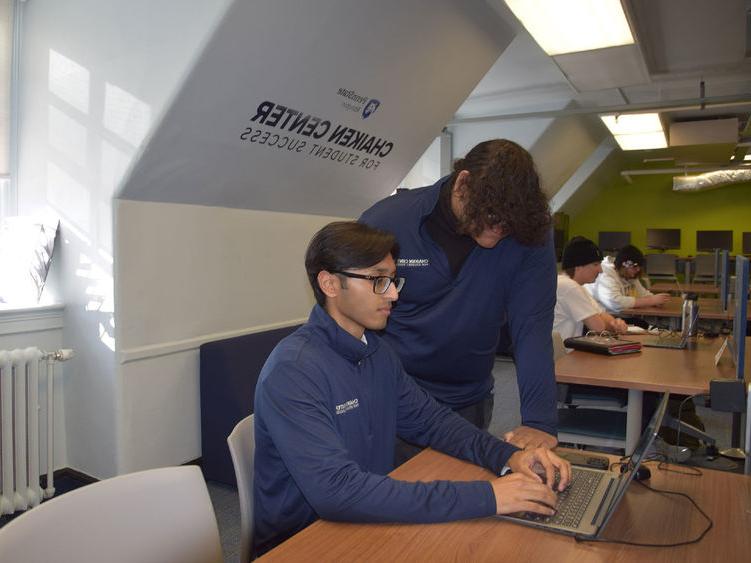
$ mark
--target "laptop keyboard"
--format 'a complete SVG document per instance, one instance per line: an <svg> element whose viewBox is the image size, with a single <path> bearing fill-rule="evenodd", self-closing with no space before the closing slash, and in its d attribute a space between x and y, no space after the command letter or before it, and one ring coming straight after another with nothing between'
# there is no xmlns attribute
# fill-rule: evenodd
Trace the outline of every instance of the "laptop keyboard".
<svg viewBox="0 0 751 563"><path fill-rule="evenodd" d="M570 485L566 490L558 493L557 512L554 516L549 516L527 512L522 517L529 520L554 524L574 528L578 527L591 499L596 491L598 485L606 474L600 472L582 471L572 468L572 477Z"/></svg>

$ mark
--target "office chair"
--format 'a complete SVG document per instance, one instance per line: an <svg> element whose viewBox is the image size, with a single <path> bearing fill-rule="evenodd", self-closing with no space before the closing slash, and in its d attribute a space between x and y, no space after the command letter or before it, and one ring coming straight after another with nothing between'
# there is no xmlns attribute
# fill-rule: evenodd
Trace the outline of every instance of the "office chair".
<svg viewBox="0 0 751 563"><path fill-rule="evenodd" d="M251 414L237 423L227 440L235 472L240 503L241 522L240 529L240 563L247 563L253 559L252 547L253 531L253 465L255 445L253 415Z"/></svg>
<svg viewBox="0 0 751 563"><path fill-rule="evenodd" d="M715 258L714 254L704 254L695 256L694 261L694 265L692 283L714 283L715 279Z"/></svg>
<svg viewBox="0 0 751 563"><path fill-rule="evenodd" d="M217 523L202 473L196 465L155 469L123 475L91 484L56 497L24 513L0 529L0 561L32 563L153 563L222 563L222 553Z"/></svg>
<svg viewBox="0 0 751 563"><path fill-rule="evenodd" d="M677 282L676 273L677 256L674 254L646 254L646 272L648 277L652 280L661 280Z"/></svg>

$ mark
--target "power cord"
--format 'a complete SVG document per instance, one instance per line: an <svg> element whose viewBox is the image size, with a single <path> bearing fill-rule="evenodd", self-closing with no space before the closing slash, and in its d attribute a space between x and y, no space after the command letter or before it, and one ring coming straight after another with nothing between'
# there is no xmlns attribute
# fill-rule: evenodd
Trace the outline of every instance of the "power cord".
<svg viewBox="0 0 751 563"><path fill-rule="evenodd" d="M678 427L676 437L676 446L680 447L681 423L682 410L684 406L687 401L692 400L697 397L705 397L709 394L705 393L701 393L699 394L691 395L684 398L679 405L678 412Z"/></svg>
<svg viewBox="0 0 751 563"><path fill-rule="evenodd" d="M707 522L707 527L694 539L679 542L660 544L627 541L604 538L590 538L579 536L575 536L576 542L587 542L610 543L635 546L640 547L675 547L694 544L702 540L713 526L713 521L698 505L689 495L679 492L653 488L641 481L634 481L650 491L664 494L685 497L697 510L704 518ZM698 477L704 474L696 468L690 467L681 467L687 471L679 471L665 467L668 463L664 460L658 462L658 470L676 473L689 476L694 476ZM622 473L624 468L630 465L631 456L624 456L618 461L610 464L610 470L616 467L620 467ZM680 418L680 406L679 408L679 420Z"/></svg>
<svg viewBox="0 0 751 563"><path fill-rule="evenodd" d="M690 496L684 493L653 488L641 482L637 481L638 484L651 491L659 493L680 496L684 497L690 501L700 514L704 517L707 522L707 527L695 538L686 541L660 544L639 542L634 542L623 540L619 540L604 538L587 538L579 536L575 536L576 542L587 542L610 543L642 547L675 547L689 545L697 543L702 540L713 526L713 521L698 505Z"/></svg>

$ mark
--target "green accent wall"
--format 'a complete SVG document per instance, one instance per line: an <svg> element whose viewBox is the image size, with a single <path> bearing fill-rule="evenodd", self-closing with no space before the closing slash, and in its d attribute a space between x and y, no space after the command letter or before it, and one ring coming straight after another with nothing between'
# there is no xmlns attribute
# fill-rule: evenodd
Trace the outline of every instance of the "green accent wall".
<svg viewBox="0 0 751 563"><path fill-rule="evenodd" d="M646 229L651 228L681 228L681 249L666 251L683 256L696 255L696 230L733 230L733 253L742 253L742 232L751 232L751 182L731 185L696 193L672 192L672 177L667 175L635 177L632 185L624 181L605 186L576 214L570 216L569 237L581 235L598 242L598 231L630 231L632 243L646 253L650 251L646 247Z"/></svg>

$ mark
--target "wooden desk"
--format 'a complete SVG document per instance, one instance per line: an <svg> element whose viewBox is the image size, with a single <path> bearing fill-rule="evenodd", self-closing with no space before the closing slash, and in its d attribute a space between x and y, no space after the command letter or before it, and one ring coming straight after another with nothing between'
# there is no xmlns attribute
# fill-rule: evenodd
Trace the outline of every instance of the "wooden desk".
<svg viewBox="0 0 751 563"><path fill-rule="evenodd" d="M675 293L679 294L684 293L695 293L701 295L708 295L719 296L719 287L709 284L696 283L696 284L679 284L668 282L659 282L651 285L650 290L654 293Z"/></svg>
<svg viewBox="0 0 751 563"><path fill-rule="evenodd" d="M617 356L608 356L579 351L573 351L558 359L555 364L556 381L563 383L581 384L628 389L626 452L631 453L641 432L643 391L651 391L690 395L709 392L709 382L713 379L735 379L735 368L728 352L724 352L718 366L714 366L714 357L723 342L722 338L690 340L688 349L682 350L644 347L640 353ZM747 353L745 357L745 372L747 380L751 380L751 354ZM751 351L751 337L746 337L746 348ZM643 339L643 336L628 335L626 339Z"/></svg>
<svg viewBox="0 0 751 563"><path fill-rule="evenodd" d="M661 306L654 306L625 309L621 311L620 316L656 317L659 318L680 319L681 315L683 301L681 297L675 296L671 296L669 301L665 304ZM698 300L699 310L699 319L718 321L732 321L735 313L734 306L734 302L730 302L727 311L722 310L719 299L711 298L701 298ZM747 307L747 320L751 320L751 307Z"/></svg>
<svg viewBox="0 0 751 563"><path fill-rule="evenodd" d="M608 561L632 562L701 563L720 561L727 563L746 561L751 549L751 480L748 476L704 470L702 477L691 477L657 470L655 463L649 463L652 473L651 484L655 487L689 494L712 519L715 524L700 543L674 548L649 548L600 543L578 543L571 537L530 528L491 517L443 524L360 524L317 521L261 558L263 562L284 561L379 561L481 562L485 561L601 563ZM705 521L686 499L657 494L633 483L604 532L603 537L650 543L663 543L693 539L705 528ZM430 450L426 450L391 473L394 478L412 481L493 479L494 475L479 467Z"/></svg>

